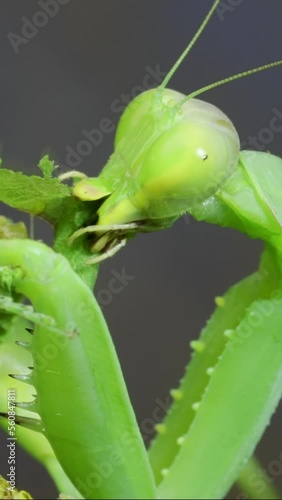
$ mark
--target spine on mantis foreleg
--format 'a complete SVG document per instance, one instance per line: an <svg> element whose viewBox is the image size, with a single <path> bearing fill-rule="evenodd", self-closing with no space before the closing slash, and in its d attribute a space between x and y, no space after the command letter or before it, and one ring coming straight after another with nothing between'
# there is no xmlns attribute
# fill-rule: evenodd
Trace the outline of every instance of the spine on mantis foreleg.
<svg viewBox="0 0 282 500"><path fill-rule="evenodd" d="M32 347L32 354L34 361L34 369L29 381L37 389L37 410L40 416L45 435L52 446L61 465L73 483L85 498L154 498L155 494L153 479L143 444L129 400L114 349L101 312L90 290L73 270L65 258L55 253L43 244L32 241L0 241L0 261L2 265L19 266L25 275L15 283L15 289L29 299L36 311L54 318L57 328L41 325L36 325Z"/></svg>
<svg viewBox="0 0 282 500"><path fill-rule="evenodd" d="M259 298L268 298L279 282L276 262L270 252L266 251L263 255L260 270L229 289L227 293L218 300L219 305L203 330L199 339L192 342L193 354L192 358L181 381L179 388L171 391L174 401L164 421L156 426L157 436L153 441L149 450L149 456L157 484L159 484L173 463L179 451L179 439L187 433L195 417L198 404L209 381L214 368L228 340L228 336L243 318L247 309L253 301Z"/></svg>
<svg viewBox="0 0 282 500"><path fill-rule="evenodd" d="M7 412L7 394L12 394L12 400L16 406L16 412L17 418L34 416L34 418L38 418L37 413L30 414L30 403L34 398L34 388L28 384L24 384L19 380L14 379L12 383L9 374L27 375L30 371L27 367L32 364L32 359L30 351L31 345L31 335L24 329L31 325L26 319L14 316L11 320L7 329L0 337L0 410L3 414ZM16 430L17 443L20 445L46 468L56 484L59 491L75 498L82 498L62 469L49 443L44 435L31 429L28 429L20 425ZM21 316L29 317L34 321L34 315L26 306L22 306L22 312ZM6 418L0 419L0 426L8 433L9 422ZM7 309L6 305L1 311L9 312L10 304ZM14 304L14 308L18 308L19 304ZM31 406L36 410L35 406L32 402ZM22 346L27 347L24 350Z"/></svg>

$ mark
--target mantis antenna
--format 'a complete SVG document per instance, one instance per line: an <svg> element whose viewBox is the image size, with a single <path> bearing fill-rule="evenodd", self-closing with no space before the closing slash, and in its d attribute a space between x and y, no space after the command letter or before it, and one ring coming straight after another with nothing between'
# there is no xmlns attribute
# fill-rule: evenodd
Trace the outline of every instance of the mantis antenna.
<svg viewBox="0 0 282 500"><path fill-rule="evenodd" d="M250 70L245 71L223 79L213 83L205 86L193 92L187 96L178 103L176 107L178 109L187 101L205 92L217 87L233 81L251 75L277 66L282 65L282 60L278 60Z"/></svg>
<svg viewBox="0 0 282 500"><path fill-rule="evenodd" d="M233 81L277 66L282 65L282 60L278 60L259 67L248 70L223 79L213 83L205 86L193 92L188 95L175 106L176 109L180 109L183 104L187 101L199 95L212 89L225 84ZM220 0L215 0L211 8L192 39L177 60L164 79L158 88L164 89L175 73L198 39L204 30L209 21L213 14L219 4Z"/></svg>
<svg viewBox="0 0 282 500"><path fill-rule="evenodd" d="M220 1L221 0L215 0L211 8L192 39L187 46L168 73L159 87L160 88L164 89L177 70L198 39L204 30Z"/></svg>

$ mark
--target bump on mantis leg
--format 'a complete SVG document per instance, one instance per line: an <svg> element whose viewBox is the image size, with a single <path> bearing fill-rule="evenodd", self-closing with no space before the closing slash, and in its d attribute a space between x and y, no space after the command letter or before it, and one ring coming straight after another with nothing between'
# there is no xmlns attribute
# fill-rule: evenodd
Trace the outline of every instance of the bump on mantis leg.
<svg viewBox="0 0 282 500"><path fill-rule="evenodd" d="M156 426L157 435L152 442L149 449L149 458L158 484L163 478L162 469L169 469L179 449L176 440L187 432L197 414L203 393L213 376L215 367L226 343L231 340L225 333L227 329L232 332L245 313L247 307L258 297L268 298L277 284L278 278L275 266L272 271L264 268L230 288L224 296L224 302L220 303L202 332L199 340L190 342L190 346L193 350L192 358L181 381L178 390L183 393L183 398L178 398L178 392L172 391L173 402L163 423L168 431L163 434L162 427Z"/></svg>

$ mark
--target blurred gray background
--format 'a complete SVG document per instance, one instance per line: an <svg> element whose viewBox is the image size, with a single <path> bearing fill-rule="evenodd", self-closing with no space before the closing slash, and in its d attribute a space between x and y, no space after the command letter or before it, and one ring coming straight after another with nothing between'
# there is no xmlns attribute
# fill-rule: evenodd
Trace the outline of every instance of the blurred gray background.
<svg viewBox="0 0 282 500"><path fill-rule="evenodd" d="M211 5L211 0L146 0L133 2L129 0L65 0L54 17L41 17L40 1L26 0L2 0L0 21L1 31L0 99L1 104L0 139L3 166L31 174L38 174L37 162L46 151L63 167L67 167L67 146L75 150L84 138L82 131L98 128L101 120L108 117L116 126L120 115L114 103L124 94L133 97L142 83L144 76L159 67L162 72L168 71L195 31ZM262 245L234 231L211 226L188 219L180 219L171 230L136 237L116 256L102 265L96 290L116 346L142 433L149 438L153 432L148 422L158 399L164 402L170 388L176 386L190 355L189 340L196 338L214 308L214 297L223 293L228 287L256 269ZM282 37L281 32L282 2L275 0L225 0L189 56L170 83L171 87L186 93L219 79L282 57ZM202 98L220 107L233 121L242 140L249 144L248 136L256 136L258 147L282 156L282 132L269 135L261 130L269 127L274 107L282 113L281 81L282 68L277 68L211 91ZM19 487L29 490L35 498L56 498L56 489L43 469L19 450L17 473ZM112 151L114 132L104 135L100 143L75 166L91 175L97 175ZM258 454L266 467L279 457L281 446L281 408L258 448ZM110 296L108 286L113 272L121 272L123 267L132 278L120 293ZM35 224L36 237L50 243L53 231L47 224L37 220ZM28 21L46 24L37 30L23 32L24 16ZM17 220L28 218L2 205L0 212ZM0 448L0 472L6 471L6 449ZM281 473L276 481L282 485ZM20 39L23 33L30 38Z"/></svg>

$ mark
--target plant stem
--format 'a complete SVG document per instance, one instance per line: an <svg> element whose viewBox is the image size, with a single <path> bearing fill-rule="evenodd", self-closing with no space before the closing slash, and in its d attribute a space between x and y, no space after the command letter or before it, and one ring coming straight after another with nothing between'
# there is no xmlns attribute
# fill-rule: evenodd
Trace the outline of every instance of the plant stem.
<svg viewBox="0 0 282 500"><path fill-rule="evenodd" d="M271 478L261 466L257 459L253 456L248 462L246 466L243 468L237 481L238 486L247 496L247 498L254 500L277 500L281 499L281 496L276 488L273 484L274 478Z"/></svg>

